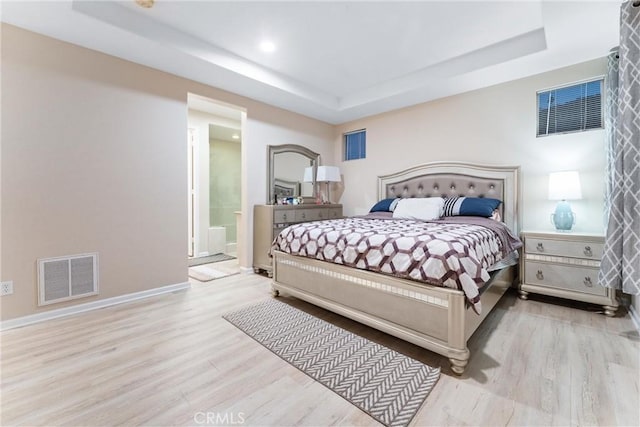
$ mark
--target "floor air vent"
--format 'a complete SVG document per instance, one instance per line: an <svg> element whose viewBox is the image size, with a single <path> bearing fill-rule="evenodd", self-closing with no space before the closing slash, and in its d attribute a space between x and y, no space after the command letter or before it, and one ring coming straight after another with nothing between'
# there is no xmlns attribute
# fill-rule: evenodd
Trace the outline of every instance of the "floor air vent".
<svg viewBox="0 0 640 427"><path fill-rule="evenodd" d="M91 253L57 258L38 259L38 266L39 306L45 305L98 294L97 253Z"/></svg>

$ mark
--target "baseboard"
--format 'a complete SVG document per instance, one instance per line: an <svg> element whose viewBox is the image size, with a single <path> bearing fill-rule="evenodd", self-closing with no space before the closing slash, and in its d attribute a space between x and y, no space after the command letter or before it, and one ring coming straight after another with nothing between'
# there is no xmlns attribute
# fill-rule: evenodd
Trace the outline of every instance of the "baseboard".
<svg viewBox="0 0 640 427"><path fill-rule="evenodd" d="M636 310L633 304L632 304L628 307L628 311L636 329L640 335L640 316L638 312Z"/></svg>
<svg viewBox="0 0 640 427"><path fill-rule="evenodd" d="M250 267L240 267L241 274L252 274L254 273L254 269Z"/></svg>
<svg viewBox="0 0 640 427"><path fill-rule="evenodd" d="M158 295L189 289L191 285L188 281L182 283L174 284L152 289L90 302L48 311L7 320L0 322L0 331L16 328L57 318L64 317L115 305L134 301Z"/></svg>

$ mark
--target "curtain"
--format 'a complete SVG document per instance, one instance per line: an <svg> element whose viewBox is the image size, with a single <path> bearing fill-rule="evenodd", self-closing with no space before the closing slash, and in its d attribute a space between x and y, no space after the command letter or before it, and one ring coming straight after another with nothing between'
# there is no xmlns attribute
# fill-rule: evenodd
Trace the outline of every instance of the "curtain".
<svg viewBox="0 0 640 427"><path fill-rule="evenodd" d="M640 2L627 1L621 5L620 24L620 38L618 72L617 104L611 113L615 117L606 124L614 123L614 127L609 132L612 136L611 147L610 180L609 211L604 253L599 273L599 283L604 287L620 289L627 294L640 295Z"/></svg>
<svg viewBox="0 0 640 427"><path fill-rule="evenodd" d="M604 205L604 225L606 230L611 208L611 197L613 190L613 168L615 163L614 150L614 144L616 140L617 122L618 88L619 84L618 77L619 69L618 65L619 61L618 46L611 49L607 59L607 73L605 81L605 95L604 116L605 138L605 154L606 158L605 165L605 182Z"/></svg>

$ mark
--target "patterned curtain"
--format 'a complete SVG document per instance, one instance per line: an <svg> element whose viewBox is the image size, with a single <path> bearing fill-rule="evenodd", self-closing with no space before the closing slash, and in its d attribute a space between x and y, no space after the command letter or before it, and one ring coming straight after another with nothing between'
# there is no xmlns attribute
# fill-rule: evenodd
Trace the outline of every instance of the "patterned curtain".
<svg viewBox="0 0 640 427"><path fill-rule="evenodd" d="M640 2L627 1L621 5L619 59L617 108L614 108L615 126L612 130L613 140L611 147L612 151L610 202L610 206L604 252L599 274L599 283L604 287L620 289L629 294L640 295L640 228Z"/></svg>
<svg viewBox="0 0 640 427"><path fill-rule="evenodd" d="M614 145L616 140L617 122L618 89L619 83L618 79L619 67L619 63L618 46L611 49L607 59L607 74L605 82L605 98L604 113L605 135L605 153L606 157L605 168L604 218L604 227L607 228L611 207L611 196L613 189L613 168L615 163L614 150Z"/></svg>

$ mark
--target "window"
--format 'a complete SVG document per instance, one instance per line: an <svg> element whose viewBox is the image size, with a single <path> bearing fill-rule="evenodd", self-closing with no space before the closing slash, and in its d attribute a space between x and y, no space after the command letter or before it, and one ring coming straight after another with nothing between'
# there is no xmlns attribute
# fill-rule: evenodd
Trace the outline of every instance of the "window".
<svg viewBox="0 0 640 427"><path fill-rule="evenodd" d="M366 156L366 130L360 130L351 132L344 134L344 159L349 160L364 159Z"/></svg>
<svg viewBox="0 0 640 427"><path fill-rule="evenodd" d="M591 81L585 82L538 92L537 96L538 108L538 116L537 137L561 133L584 131L594 129L599 129L603 128L602 98L603 78Z"/></svg>

